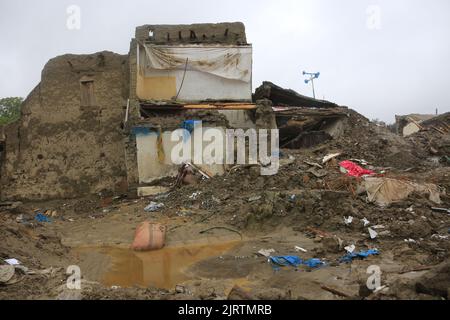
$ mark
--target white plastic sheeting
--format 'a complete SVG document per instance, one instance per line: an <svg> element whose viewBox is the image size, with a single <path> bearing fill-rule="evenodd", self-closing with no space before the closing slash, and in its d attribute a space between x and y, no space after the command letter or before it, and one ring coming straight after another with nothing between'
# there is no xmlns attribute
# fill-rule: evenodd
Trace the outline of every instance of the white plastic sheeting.
<svg viewBox="0 0 450 320"><path fill-rule="evenodd" d="M400 180L382 177L366 177L362 182L358 189L358 193L367 192L367 198L369 202L374 202L381 206L387 206L394 202L406 199L411 193L416 192L426 194L428 194L430 201L440 204L441 202L439 189L437 185L431 184L420 184L409 181Z"/></svg>
<svg viewBox="0 0 450 320"><path fill-rule="evenodd" d="M252 46L208 46L200 45L178 46L169 46L149 45L144 45L146 55L146 59L144 69L163 70L192 70L212 74L226 79L242 81L248 83L251 81L252 73Z"/></svg>

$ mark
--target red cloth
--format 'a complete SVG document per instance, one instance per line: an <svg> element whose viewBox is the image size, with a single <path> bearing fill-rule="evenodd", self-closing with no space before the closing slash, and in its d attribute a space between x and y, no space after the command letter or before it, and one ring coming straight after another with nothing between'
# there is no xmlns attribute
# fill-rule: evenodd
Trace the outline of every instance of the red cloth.
<svg viewBox="0 0 450 320"><path fill-rule="evenodd" d="M339 165L345 169L347 170L347 174L354 177L360 177L364 175L372 175L376 173L372 171L364 169L351 161L347 160L346 161L342 161Z"/></svg>

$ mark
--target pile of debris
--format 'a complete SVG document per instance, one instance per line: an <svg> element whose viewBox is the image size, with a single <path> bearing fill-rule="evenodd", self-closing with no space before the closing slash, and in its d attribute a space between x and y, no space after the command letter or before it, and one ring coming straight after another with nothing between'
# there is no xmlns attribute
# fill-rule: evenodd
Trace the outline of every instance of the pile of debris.
<svg viewBox="0 0 450 320"><path fill-rule="evenodd" d="M89 216L86 223L79 218L77 230L85 230L93 219L97 222L92 232L97 234L104 224L107 235L111 235L111 225L122 229L114 234L127 233L138 224L132 247L137 250L160 249L171 239L187 234L193 238L203 236L228 235L247 248L246 255L237 254L206 260L195 266L203 272L199 278L213 278L218 287L223 286L222 277L236 277L234 270L240 271L239 279L262 279L251 294L237 286L222 295L210 291L213 282L208 280L206 295L201 279L190 285L178 285L167 293L162 290L135 291L125 288L100 286L87 293L86 298L188 298L195 297L212 299L235 298L275 298L286 299L303 297L295 285L298 279L313 282L308 276L311 272L330 272L326 278L344 277L343 283L359 288L357 292L322 283L318 286L321 293L308 297L322 297L323 292L337 299L387 299L448 298L450 237L450 198L447 192L450 187L449 157L450 119L448 114L421 123L422 129L406 138L370 121L355 111L326 102L307 98L269 83L264 83L254 97L269 99L273 105L271 114L280 130L280 168L276 175L262 176L260 165L227 165L223 175L214 175L204 168L189 162L180 165L177 176L163 178L140 190L138 199L102 195L100 203L75 203L33 212L33 225L15 220L20 212L20 203L4 203L0 209L8 212L9 220L0 224L0 240L9 245L0 251L1 260L15 258L29 265L28 274L23 268L0 263L0 279L12 295L20 296L13 283L18 275L26 276L25 282L47 273L56 281L61 281L61 272L47 269L31 257L47 255L54 268L64 265L69 258L65 248L49 229L75 222L65 217L64 211L73 210L80 217ZM383 271L383 286L368 292L357 270L390 262ZM291 245L288 235L304 242ZM279 276L279 270L290 268L303 272L284 272ZM21 247L21 236L27 245L19 251L12 249ZM44 218L53 219L58 223L47 223ZM43 221L35 219L41 212ZM19 228L7 227L19 223ZM289 290L282 291L283 286L289 286ZM97 210L102 212L98 215L92 214ZM265 262L268 268L260 268Z"/></svg>

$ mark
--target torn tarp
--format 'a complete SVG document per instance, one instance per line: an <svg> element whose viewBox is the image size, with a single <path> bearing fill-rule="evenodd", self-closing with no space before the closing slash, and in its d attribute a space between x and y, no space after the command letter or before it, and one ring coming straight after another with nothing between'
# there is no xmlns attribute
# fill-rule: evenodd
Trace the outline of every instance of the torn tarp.
<svg viewBox="0 0 450 320"><path fill-rule="evenodd" d="M301 265L303 265L307 266L311 268L316 268L325 265L325 263L319 259L315 258L304 260L297 256L276 256L278 257L269 256L269 261L274 269L278 271L281 266L290 266L297 267Z"/></svg>
<svg viewBox="0 0 450 320"><path fill-rule="evenodd" d="M171 46L154 45L144 44L146 56L145 69L168 70L181 70L185 69L198 71L215 75L224 78L234 80L239 80L247 83L251 81L252 55L252 46L207 46L203 45Z"/></svg>
<svg viewBox="0 0 450 320"><path fill-rule="evenodd" d="M387 206L394 202L406 199L411 193L416 192L429 195L429 200L440 205L441 202L439 189L437 185L431 184L420 184L409 181L382 177L366 177L361 183L358 189L358 193L366 192L368 201L370 202L374 202L381 206Z"/></svg>
<svg viewBox="0 0 450 320"><path fill-rule="evenodd" d="M378 255L379 253L380 252L376 249L370 249L366 251L361 251L358 253L349 253L344 256L340 259L340 262L345 262L347 263L352 261L353 259L358 258L363 259L368 257L369 256L374 255Z"/></svg>

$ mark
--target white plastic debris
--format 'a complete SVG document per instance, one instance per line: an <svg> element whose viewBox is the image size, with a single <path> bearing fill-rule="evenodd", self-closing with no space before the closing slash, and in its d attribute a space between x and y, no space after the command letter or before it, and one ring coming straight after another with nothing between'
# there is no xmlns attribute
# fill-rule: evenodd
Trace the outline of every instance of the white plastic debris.
<svg viewBox="0 0 450 320"><path fill-rule="evenodd" d="M21 263L20 261L14 258L10 258L12 259L8 259L4 260L7 264L12 265L20 265Z"/></svg>
<svg viewBox="0 0 450 320"><path fill-rule="evenodd" d="M258 255L259 254L265 257L270 257L273 252L274 254L275 250L273 249L262 249L258 251Z"/></svg>
<svg viewBox="0 0 450 320"><path fill-rule="evenodd" d="M345 174L349 173L348 172L345 168L341 167L339 167L341 173Z"/></svg>
<svg viewBox="0 0 450 320"><path fill-rule="evenodd" d="M364 166L365 166L369 165L369 162L365 161L367 160L361 159L351 159L349 160L360 164Z"/></svg>
<svg viewBox="0 0 450 320"><path fill-rule="evenodd" d="M308 165L316 167L320 169L324 169L323 168L320 164L313 162L308 161L304 161L304 163L308 164Z"/></svg>
<svg viewBox="0 0 450 320"><path fill-rule="evenodd" d="M248 200L248 202L252 202L260 200L262 197L263 196L252 196L254 197L250 197Z"/></svg>
<svg viewBox="0 0 450 320"><path fill-rule="evenodd" d="M195 192L190 196L189 197L190 199L194 200L198 199L196 198L202 193L200 192Z"/></svg>
<svg viewBox="0 0 450 320"><path fill-rule="evenodd" d="M449 236L447 235L445 236L437 234L433 234L431 237L431 239L445 240L449 238Z"/></svg>
<svg viewBox="0 0 450 320"><path fill-rule="evenodd" d="M353 245L350 245L343 248L349 253L353 253L356 248L356 246L352 244Z"/></svg>
<svg viewBox="0 0 450 320"><path fill-rule="evenodd" d="M350 225L352 223L353 219L353 217L351 216L347 217L348 218L344 217L344 222L346 225Z"/></svg>
<svg viewBox="0 0 450 320"><path fill-rule="evenodd" d="M297 246L295 246L295 250L298 252L299 251L306 253L307 251L307 250L301 247Z"/></svg>
<svg viewBox="0 0 450 320"><path fill-rule="evenodd" d="M375 239L378 235L378 233L374 230L372 228L368 228L369 234L371 239Z"/></svg>
<svg viewBox="0 0 450 320"><path fill-rule="evenodd" d="M368 226L370 223L369 219L368 221L367 218L364 217L362 220L362 221L364 225L364 227Z"/></svg>
<svg viewBox="0 0 450 320"><path fill-rule="evenodd" d="M329 154L324 157L322 161L323 165L324 164L337 157L341 155L341 153L335 153L333 154Z"/></svg>
<svg viewBox="0 0 450 320"><path fill-rule="evenodd" d="M407 243L415 243L417 242L413 239L405 239L403 240Z"/></svg>
<svg viewBox="0 0 450 320"><path fill-rule="evenodd" d="M152 201L149 205L144 208L144 211L148 212L152 212L157 211L163 207L164 207L164 204L162 203L157 203Z"/></svg>
<svg viewBox="0 0 450 320"><path fill-rule="evenodd" d="M372 292L376 293L379 292L385 289L388 289L387 285L383 285L385 286L381 286L377 288Z"/></svg>

